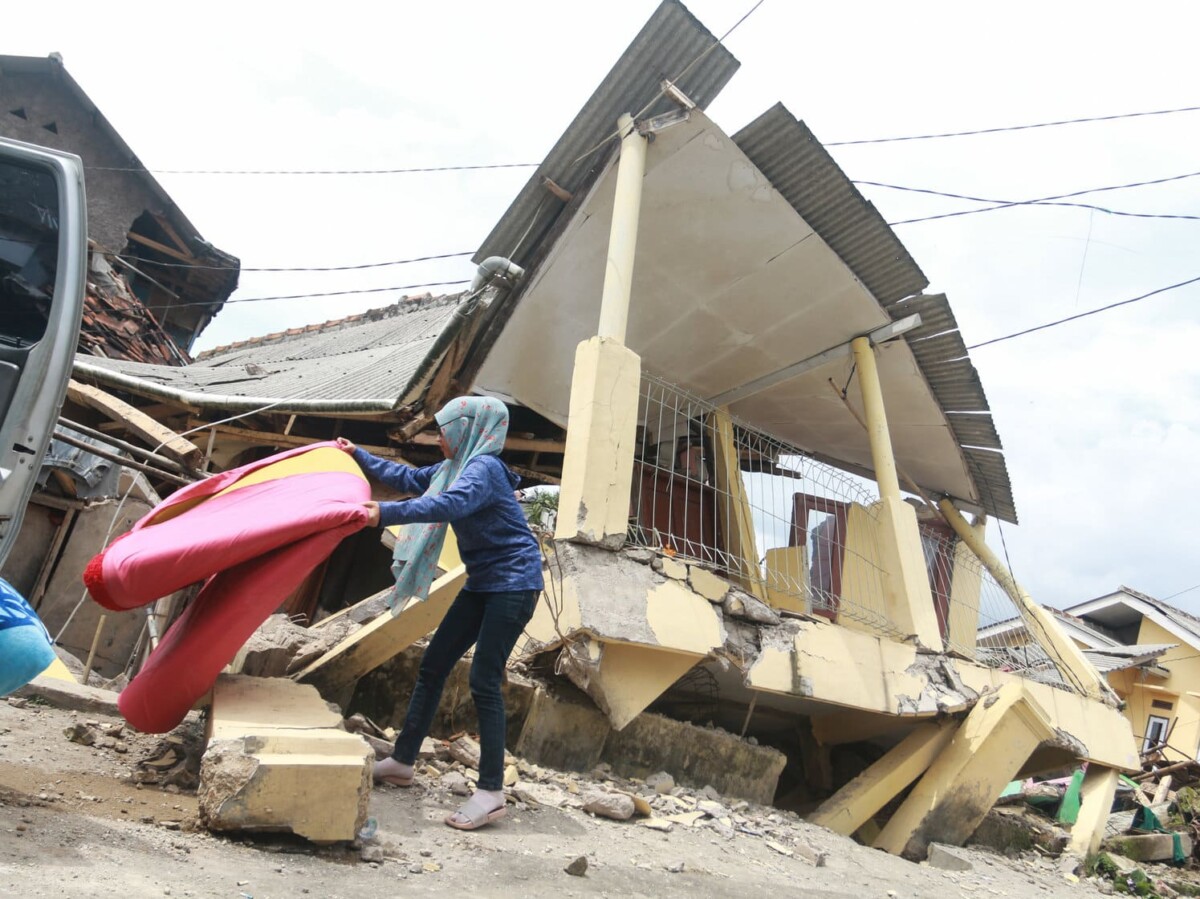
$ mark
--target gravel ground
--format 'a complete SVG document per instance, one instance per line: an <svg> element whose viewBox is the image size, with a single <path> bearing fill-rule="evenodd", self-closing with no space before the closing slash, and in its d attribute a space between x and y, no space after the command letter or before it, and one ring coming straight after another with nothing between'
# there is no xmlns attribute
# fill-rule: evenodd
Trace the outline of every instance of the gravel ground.
<svg viewBox="0 0 1200 899"><path fill-rule="evenodd" d="M646 785L565 774L522 764L508 818L474 833L457 832L441 822L463 799L450 790L468 772L448 760L431 760L413 788L376 787L370 802L378 832L362 844L316 847L288 836L233 837L210 834L198 825L195 794L185 786L136 783L143 761L161 754L163 738L118 730L121 720L13 699L0 702L0 895L28 897L221 897L225 899L288 897L359 897L397 891L415 895L458 893L480 896L758 896L787 894L850 899L870 897L1051 896L1089 897L1102 894L1093 881L1068 882L1052 858L1007 858L976 849L959 850L972 870L952 871L911 863L862 846L784 813L679 789L674 798L658 797ZM642 793L654 799L653 819L683 814L666 832L650 828L644 816L618 822L584 812L581 806L597 793L619 789ZM63 733L75 724L100 737L92 746L70 741ZM583 856L587 872L576 877L563 870ZM717 816L685 814L703 807Z"/></svg>

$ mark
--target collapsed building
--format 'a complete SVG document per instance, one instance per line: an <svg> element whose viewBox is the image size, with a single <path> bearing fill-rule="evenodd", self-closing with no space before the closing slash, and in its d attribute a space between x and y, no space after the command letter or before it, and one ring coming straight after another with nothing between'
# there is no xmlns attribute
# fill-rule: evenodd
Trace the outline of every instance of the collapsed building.
<svg viewBox="0 0 1200 899"><path fill-rule="evenodd" d="M176 432L191 431L196 466L226 468L286 448L344 435L377 454L419 463L436 458L432 415L446 399L469 390L505 398L514 412L504 459L533 483L560 487L553 534L546 537L547 590L520 650L544 683L530 687L514 714L511 741L534 761L587 767L635 731L619 754L633 768L671 758L685 780L701 762L683 731L645 729L647 710L731 733L724 789L789 802L815 821L894 853L922 859L929 842L963 843L1011 779L1088 764L1072 848L1082 855L1098 846L1120 773L1138 767L1137 746L1112 690L1052 615L1032 602L984 542L988 521L1018 521L1002 449L983 390L945 295L923 293L929 281L876 210L864 200L804 123L777 105L731 136L703 112L739 64L680 3L666 0L576 117L478 251L478 282L461 296L407 298L385 309L224 347L183 368L78 356L75 377ZM432 630L463 582L462 567L449 558L427 601L375 617L294 675L343 707L385 716L403 708L394 683L375 677ZM385 587L387 549L358 534L313 573L284 609L317 628L366 607L353 601ZM1040 649L1036 673L980 631L1019 618Z"/></svg>
<svg viewBox="0 0 1200 899"><path fill-rule="evenodd" d="M0 56L0 136L77 154L85 164L89 245L87 283L77 351L90 356L178 367L191 361L193 343L237 287L240 261L206 241L70 74L57 53L46 57ZM106 679L116 676L147 642L144 620L123 627L102 627L99 612L83 602L80 575L88 559L156 504L162 494L185 482L199 455L181 445L147 413L136 413L85 385L73 384L16 543L2 574L28 599L66 650L83 657ZM157 448L129 465L130 440ZM164 476L141 465L150 455L169 469Z"/></svg>

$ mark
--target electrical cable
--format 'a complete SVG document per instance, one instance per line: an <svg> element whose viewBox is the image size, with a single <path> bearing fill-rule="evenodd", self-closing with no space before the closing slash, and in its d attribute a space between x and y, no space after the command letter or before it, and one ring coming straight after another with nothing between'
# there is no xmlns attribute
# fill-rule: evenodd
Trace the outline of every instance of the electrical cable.
<svg viewBox="0 0 1200 899"><path fill-rule="evenodd" d="M894 137L831 142L823 144L827 147L860 145L981 135L1086 123L1200 111L1200 105L1170 109L1070 119L1030 124L963 131Z"/></svg>
<svg viewBox="0 0 1200 899"><path fill-rule="evenodd" d="M690 62L673 78L669 79L667 83L673 85L686 75L696 65L717 47L722 45L724 41L758 9L765 0L759 0L745 13L722 35L700 53ZM624 137L618 129L610 133L594 146L583 153L572 161L569 168L573 168L577 164L602 148L611 141L615 139L620 139ZM666 94L667 88L663 87L632 117L635 121L647 111L660 99Z"/></svg>
<svg viewBox="0 0 1200 899"><path fill-rule="evenodd" d="M335 375L314 385L307 385L296 393L273 401L251 410L226 417L215 422L206 422L173 436L184 438L201 431L259 414L294 400L302 399L345 377L345 371L338 371ZM137 483L136 479L131 479L129 485L121 497L113 514L103 542L103 546L108 546L118 519L125 504ZM80 598L52 640L56 644L88 597L86 588ZM163 440L149 452L156 454L165 446L168 440Z"/></svg>
<svg viewBox="0 0 1200 899"><path fill-rule="evenodd" d="M890 226L894 226L974 214L1018 206L1044 204L1054 201L1067 199L1094 193L1113 191L1168 183L1200 176L1200 172L1194 172L1157 179L1082 190L1069 193L1038 198L1029 200L1008 202L977 209L964 210L886 223Z"/></svg>
<svg viewBox="0 0 1200 899"><path fill-rule="evenodd" d="M128 261L152 264L160 267L195 270L253 272L314 272L359 270L393 266L429 261L463 257L473 255L474 251L433 255L381 262L334 266L255 267L206 265L187 263L169 263L138 256L126 257L112 251L101 251Z"/></svg>
<svg viewBox="0 0 1200 899"><path fill-rule="evenodd" d="M1061 319L988 340L968 346L969 350L1008 340L1034 332L1047 329L1052 327L1146 299L1165 292L1199 282L1200 276L1188 280L1154 290L1136 297L1124 300Z"/></svg>
<svg viewBox="0 0 1200 899"><path fill-rule="evenodd" d="M524 168L536 168L539 163L511 163L509 164L495 164L377 169L277 169L273 170L261 169L222 170L218 169L153 169L142 167L118 167L84 166L85 170L98 171L185 175L337 175L383 175L507 169Z"/></svg>
<svg viewBox="0 0 1200 899"><path fill-rule="evenodd" d="M224 301L224 305L253 302L317 298L411 290L419 288L439 286L453 286L471 283L469 278L449 281L435 282L422 282L414 284L386 287L357 289L259 297L237 298ZM170 304L170 309L198 306L210 307L219 304L215 301L198 301L194 302Z"/></svg>
<svg viewBox="0 0 1200 899"><path fill-rule="evenodd" d="M992 204L998 204L991 208L1005 208L1018 205L1042 205L1080 208L1102 212L1112 215L1142 218L1161 219L1200 220L1200 215L1139 213L1112 209L1091 204L1067 202L1058 202L1051 200L1009 201L928 189L872 181L854 180L854 184L970 201ZM1118 189L1114 187L1096 189L1096 191ZM897 222L893 224L904 224L910 222ZM921 221L929 219L916 219L911 221ZM972 211L987 211L981 209ZM1186 175L1178 177L1192 177ZM1158 182L1145 182L1151 184Z"/></svg>

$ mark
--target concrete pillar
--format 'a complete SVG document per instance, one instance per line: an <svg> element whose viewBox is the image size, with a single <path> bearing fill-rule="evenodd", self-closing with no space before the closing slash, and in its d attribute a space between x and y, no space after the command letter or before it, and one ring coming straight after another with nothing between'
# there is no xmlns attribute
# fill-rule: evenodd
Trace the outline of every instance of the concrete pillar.
<svg viewBox="0 0 1200 899"><path fill-rule="evenodd" d="M615 340L596 336L577 345L564 462L555 537L617 549L624 545L629 522L641 370L639 357Z"/></svg>
<svg viewBox="0 0 1200 899"><path fill-rule="evenodd" d="M941 651L943 647L921 545L915 510L902 500L879 377L872 345L868 337L858 337L851 344L857 368L874 468L881 498L878 508L881 562L884 570L884 598L888 620L904 634L915 636L921 645L934 651Z"/></svg>
<svg viewBox="0 0 1200 899"><path fill-rule="evenodd" d="M1041 742L1055 736L1055 728L1046 714L1021 683L1011 683L980 699L944 750L937 757L913 790L883 829L873 846L913 860L924 860L930 842L960 845L974 832L1005 787Z"/></svg>
<svg viewBox="0 0 1200 899"><path fill-rule="evenodd" d="M988 547L980 533L971 528L959 511L947 497L938 502L938 508L959 537L981 561L992 576L1011 598L1024 621L1031 637L1044 649L1063 675L1066 682L1078 688L1087 695L1114 706L1119 705L1119 700L1104 678L1084 655L1077 645L1063 631L1050 613L1035 602L1016 581L1008 569Z"/></svg>
<svg viewBox="0 0 1200 899"><path fill-rule="evenodd" d="M928 769L935 759L950 742L959 724L957 720L948 719L920 725L881 758L840 789L808 817L808 821L847 836L854 834L872 819L877 812Z"/></svg>
<svg viewBox="0 0 1200 899"><path fill-rule="evenodd" d="M631 116L625 113L618 119L618 129L622 139L616 182L605 278L602 296L598 335L624 344L625 339L640 212L642 186L644 178L647 143L646 137L639 133Z"/></svg>
<svg viewBox="0 0 1200 899"><path fill-rule="evenodd" d="M1071 838L1067 852L1083 859L1099 850L1118 784L1119 772L1111 768L1093 764L1088 767L1082 787L1080 812L1071 830Z"/></svg>
<svg viewBox="0 0 1200 899"><path fill-rule="evenodd" d="M365 822L371 786L372 748L359 736L340 730L341 714L331 710L312 687L281 678L254 678L237 675L221 675L214 687L207 748L202 761L198 794L200 817L211 830L280 832L288 831L318 843L353 840Z"/></svg>
<svg viewBox="0 0 1200 899"><path fill-rule="evenodd" d="M604 713L615 730L620 731L693 667L705 657L699 654L681 652L640 644L578 639L570 648L563 664L563 673L592 699Z"/></svg>

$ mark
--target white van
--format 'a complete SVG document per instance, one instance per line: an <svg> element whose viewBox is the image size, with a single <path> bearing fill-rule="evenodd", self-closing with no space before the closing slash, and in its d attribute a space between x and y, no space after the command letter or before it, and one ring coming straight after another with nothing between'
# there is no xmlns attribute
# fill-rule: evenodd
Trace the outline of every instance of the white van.
<svg viewBox="0 0 1200 899"><path fill-rule="evenodd" d="M5 560L20 529L25 510L62 405L76 348L84 300L87 242L83 165L78 156L0 138L0 565Z"/></svg>

